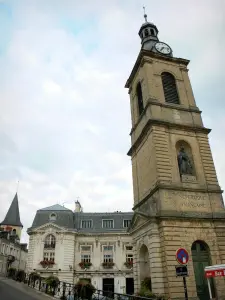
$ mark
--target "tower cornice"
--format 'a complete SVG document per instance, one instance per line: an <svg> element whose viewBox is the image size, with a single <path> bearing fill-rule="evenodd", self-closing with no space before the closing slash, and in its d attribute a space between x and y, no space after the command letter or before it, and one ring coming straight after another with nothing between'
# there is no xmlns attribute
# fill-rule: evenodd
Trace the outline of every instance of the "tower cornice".
<svg viewBox="0 0 225 300"><path fill-rule="evenodd" d="M159 59L163 61L173 62L174 63L179 64L182 66L186 66L189 64L190 60L168 56L161 55L157 53L141 49L138 56L133 68L127 81L126 80L125 88L130 88L130 86L140 66L141 68L145 62L148 63L153 63L153 60L151 59Z"/></svg>
<svg viewBox="0 0 225 300"><path fill-rule="evenodd" d="M132 155L141 143L145 136L146 136L146 132L150 130L151 127L155 125L157 126L173 128L177 128L178 130L182 129L190 132L194 132L196 133L198 132L208 134L210 133L211 129L210 129L203 127L190 125L184 124L178 124L171 122L162 120L154 119L149 119L148 121L142 130L141 133L130 149L127 154L128 156L132 156Z"/></svg>

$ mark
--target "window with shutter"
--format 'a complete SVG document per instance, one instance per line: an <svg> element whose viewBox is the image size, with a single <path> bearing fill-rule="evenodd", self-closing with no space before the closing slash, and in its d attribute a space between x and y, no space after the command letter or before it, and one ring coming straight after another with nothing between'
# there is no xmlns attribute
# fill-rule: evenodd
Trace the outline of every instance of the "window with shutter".
<svg viewBox="0 0 225 300"><path fill-rule="evenodd" d="M163 72L161 76L162 78L162 82L164 91L165 101L168 103L179 104L179 99L176 85L176 81L173 75L167 72Z"/></svg>
<svg viewBox="0 0 225 300"><path fill-rule="evenodd" d="M143 99L142 92L141 84L140 81L137 85L136 91L138 104L138 109L139 115L141 115L144 109Z"/></svg>

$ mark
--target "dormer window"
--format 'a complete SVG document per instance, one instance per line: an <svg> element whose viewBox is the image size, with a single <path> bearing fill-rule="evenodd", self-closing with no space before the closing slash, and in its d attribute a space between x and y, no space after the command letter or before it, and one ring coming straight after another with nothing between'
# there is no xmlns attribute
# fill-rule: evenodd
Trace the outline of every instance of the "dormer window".
<svg viewBox="0 0 225 300"><path fill-rule="evenodd" d="M124 228L128 228L131 222L131 220L123 220L123 226Z"/></svg>
<svg viewBox="0 0 225 300"><path fill-rule="evenodd" d="M81 223L81 228L92 228L92 220L82 220Z"/></svg>
<svg viewBox="0 0 225 300"><path fill-rule="evenodd" d="M107 229L111 228L114 228L114 220L102 220L102 228L109 228Z"/></svg>
<svg viewBox="0 0 225 300"><path fill-rule="evenodd" d="M56 213L51 213L49 217L50 222L51 221L55 221L57 216L56 217Z"/></svg>

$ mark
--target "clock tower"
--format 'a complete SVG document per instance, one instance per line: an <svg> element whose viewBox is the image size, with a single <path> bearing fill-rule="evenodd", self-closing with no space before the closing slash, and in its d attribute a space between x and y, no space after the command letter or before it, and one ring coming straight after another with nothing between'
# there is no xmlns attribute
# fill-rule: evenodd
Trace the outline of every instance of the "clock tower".
<svg viewBox="0 0 225 300"><path fill-rule="evenodd" d="M136 291L140 290L141 283L146 277L150 277L152 293L164 294L173 299L184 299L184 291L182 278L176 277L175 268L178 264L175 257L178 248L185 248L189 254L187 285L189 299L209 300L207 281L204 276L204 266L225 263L225 211L222 196L222 191L219 185L208 139L209 129L204 127L200 110L196 104L188 74L189 60L181 58L174 57L171 47L163 41L159 40L157 27L152 23L148 22L145 14L145 22L141 27L139 31L142 47L125 86L129 90L132 123L131 134L131 147L128 153L132 161L133 188L134 202L134 215L130 229L130 233L133 237L135 251L134 258L134 275ZM214 296L225 300L225 286L223 278L218 278L212 284Z"/></svg>

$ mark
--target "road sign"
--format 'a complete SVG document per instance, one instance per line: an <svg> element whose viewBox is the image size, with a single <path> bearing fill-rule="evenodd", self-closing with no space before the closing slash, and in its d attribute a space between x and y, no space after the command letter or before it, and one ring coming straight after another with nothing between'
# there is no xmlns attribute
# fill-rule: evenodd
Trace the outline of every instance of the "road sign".
<svg viewBox="0 0 225 300"><path fill-rule="evenodd" d="M188 263L189 257L187 250L183 248L179 248L176 253L176 258L178 262L179 263L183 265L186 265Z"/></svg>
<svg viewBox="0 0 225 300"><path fill-rule="evenodd" d="M179 265L180 266L175 266L176 272L176 276L188 277L188 270L186 265L181 266Z"/></svg>

